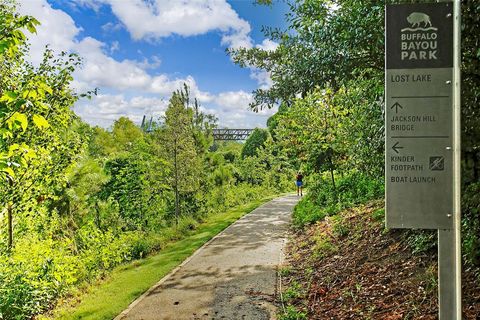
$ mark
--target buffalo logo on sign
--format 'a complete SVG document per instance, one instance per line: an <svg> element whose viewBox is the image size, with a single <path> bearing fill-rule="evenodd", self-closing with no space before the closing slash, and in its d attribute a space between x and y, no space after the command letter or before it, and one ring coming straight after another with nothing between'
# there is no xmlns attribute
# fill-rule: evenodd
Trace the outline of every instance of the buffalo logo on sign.
<svg viewBox="0 0 480 320"><path fill-rule="evenodd" d="M419 27L421 23L425 23L424 24L425 29L428 26L432 27L432 24L430 18L427 14L419 12L413 12L407 17L407 21L410 23L412 28ZM426 30L422 28L418 28L414 30L411 31L415 31L419 29L422 30ZM435 28L434 28L435 31L439 29Z"/></svg>
<svg viewBox="0 0 480 320"><path fill-rule="evenodd" d="M412 28L405 28L401 29L401 60L437 60L438 36L438 28L433 27L430 18L427 14L419 12L414 12L408 15L406 19ZM419 27L423 23L424 27ZM429 26L429 28L425 27Z"/></svg>
<svg viewBox="0 0 480 320"><path fill-rule="evenodd" d="M452 4L447 3L439 7L438 4L419 4L413 9L408 5L397 5L387 7L387 54L387 69L418 68L447 68L452 66L452 53L451 46L445 45L452 42L453 19L451 14L452 8ZM388 9L394 7L394 10Z"/></svg>

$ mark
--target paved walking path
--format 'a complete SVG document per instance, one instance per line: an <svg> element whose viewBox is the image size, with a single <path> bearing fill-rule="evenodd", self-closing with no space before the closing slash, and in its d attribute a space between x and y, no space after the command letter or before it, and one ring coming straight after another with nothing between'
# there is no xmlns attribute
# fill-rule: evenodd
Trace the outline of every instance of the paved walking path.
<svg viewBox="0 0 480 320"><path fill-rule="evenodd" d="M175 271L168 275L135 302L116 319L253 319L258 320L275 318L276 308L274 303L276 292L276 266L282 262L287 229L293 207L298 200L297 196L287 196L270 201L236 222L198 251Z"/></svg>

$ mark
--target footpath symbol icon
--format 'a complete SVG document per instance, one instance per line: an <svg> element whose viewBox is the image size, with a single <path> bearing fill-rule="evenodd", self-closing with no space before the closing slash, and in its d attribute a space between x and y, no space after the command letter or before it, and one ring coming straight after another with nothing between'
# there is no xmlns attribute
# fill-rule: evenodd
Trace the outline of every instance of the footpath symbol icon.
<svg viewBox="0 0 480 320"><path fill-rule="evenodd" d="M431 158L430 156L429 166L430 170L435 171L443 171L445 166L444 156L433 156Z"/></svg>

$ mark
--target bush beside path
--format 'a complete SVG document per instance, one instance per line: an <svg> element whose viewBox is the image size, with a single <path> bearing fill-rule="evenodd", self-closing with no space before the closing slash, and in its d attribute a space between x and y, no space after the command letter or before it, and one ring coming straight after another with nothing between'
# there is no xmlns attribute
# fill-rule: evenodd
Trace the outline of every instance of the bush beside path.
<svg viewBox="0 0 480 320"><path fill-rule="evenodd" d="M248 217L262 211L265 206L259 208L253 212L251 211L275 197L271 196L260 200L254 201L249 204L232 209L223 214L213 215L183 238L169 244L157 254L142 260L135 261L129 264L116 268L111 275L99 283L95 283L61 303L51 314L41 317L41 319L93 319L97 320L113 318L123 311L127 306L180 264L199 248L220 232L246 214L251 212ZM284 219L289 219L289 213L285 213ZM257 241L254 234L251 241ZM218 238L225 237L226 231ZM270 206L279 201L271 201ZM235 230L234 225L227 230ZM243 223L245 219L241 219L238 223ZM281 229L281 225L277 226L273 227ZM241 236L247 238L247 234ZM236 240L232 236L231 240Z"/></svg>

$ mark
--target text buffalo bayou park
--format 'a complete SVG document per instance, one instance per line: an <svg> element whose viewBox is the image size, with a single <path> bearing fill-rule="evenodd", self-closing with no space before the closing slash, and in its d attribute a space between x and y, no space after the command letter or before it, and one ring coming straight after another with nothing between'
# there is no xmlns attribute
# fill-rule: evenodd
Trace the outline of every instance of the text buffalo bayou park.
<svg viewBox="0 0 480 320"><path fill-rule="evenodd" d="M419 32L403 31L402 29L401 38L401 60L437 60L437 32Z"/></svg>

